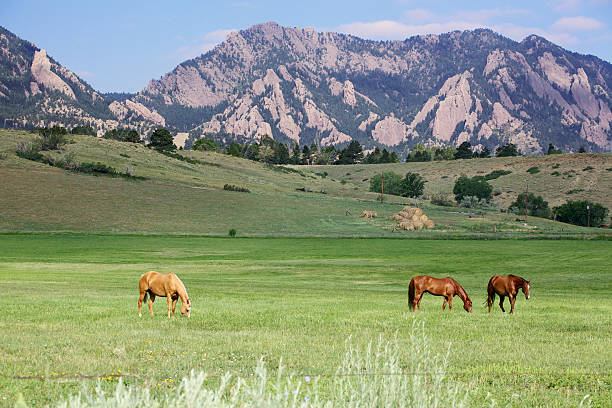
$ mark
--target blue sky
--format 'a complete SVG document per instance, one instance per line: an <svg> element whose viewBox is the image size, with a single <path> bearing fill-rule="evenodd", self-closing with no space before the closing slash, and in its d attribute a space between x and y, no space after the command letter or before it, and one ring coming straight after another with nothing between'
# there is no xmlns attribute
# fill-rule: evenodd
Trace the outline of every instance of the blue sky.
<svg viewBox="0 0 612 408"><path fill-rule="evenodd" d="M336 31L376 40L403 39L412 35L487 27L518 41L533 33L543 36L569 50L594 55L612 63L612 0L479 1L417 0L339 1L305 0L299 1L251 0L201 1L180 0L170 1L93 0L69 1L2 0L0 8L0 25L43 48L56 60L82 77L96 89L103 92L135 92L141 90L152 79L157 79L183 61L198 56L223 40L229 32L244 29L261 22L273 21L287 27L312 27L319 31Z"/></svg>

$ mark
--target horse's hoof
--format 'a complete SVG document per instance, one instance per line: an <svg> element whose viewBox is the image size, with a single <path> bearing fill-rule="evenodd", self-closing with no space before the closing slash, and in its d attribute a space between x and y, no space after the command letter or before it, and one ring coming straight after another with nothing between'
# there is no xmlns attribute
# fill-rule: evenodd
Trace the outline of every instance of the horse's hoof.
<svg viewBox="0 0 612 408"><path fill-rule="evenodd" d="M142 317L142 314L139 314L139 317Z"/></svg>

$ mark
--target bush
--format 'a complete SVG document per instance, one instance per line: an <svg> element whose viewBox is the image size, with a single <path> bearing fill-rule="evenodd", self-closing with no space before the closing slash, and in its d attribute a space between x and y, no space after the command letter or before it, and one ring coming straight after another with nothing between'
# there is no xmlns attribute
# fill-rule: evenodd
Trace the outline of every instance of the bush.
<svg viewBox="0 0 612 408"><path fill-rule="evenodd" d="M141 143L141 138L137 131L133 129L118 128L107 131L102 137L106 139L110 139L125 142L137 143Z"/></svg>
<svg viewBox="0 0 612 408"><path fill-rule="evenodd" d="M456 182L453 189L453 194L455 194L455 199L458 203L461 202L464 196L474 196L480 199L484 199L488 202L491 198L492 186L481 177L469 178L463 174Z"/></svg>
<svg viewBox="0 0 612 408"><path fill-rule="evenodd" d="M229 230L228 235L233 238L234 237L235 237L237 232L235 228L234 230L233 228Z"/></svg>
<svg viewBox="0 0 612 408"><path fill-rule="evenodd" d="M329 380L319 381L317 377L291 375L284 372L284 367L279 362L277 373L270 373L266 368L263 358L259 360L253 374L235 378L228 372L217 381L208 381L206 373L192 370L175 388L153 393L146 384L126 385L120 380L112 392L106 392L99 383L97 387L85 388L78 394L58 402L53 406L74 408L95 407L159 407L300 407L305 408L324 407L328 408L345 407L449 407L460 408L472 405L471 395L478 395L477 388L469 392L467 386L447 374L449 352L444 355L435 354L421 326L414 325L407 342L400 343L397 338L387 341L380 337L377 342L371 342L362 349L355 348L350 338L345 343L345 353L340 363Z"/></svg>
<svg viewBox="0 0 612 408"><path fill-rule="evenodd" d="M97 136L97 132L96 131L93 127L89 126L75 126L71 131L72 134L86 135L93 136Z"/></svg>
<svg viewBox="0 0 612 408"><path fill-rule="evenodd" d="M536 196L532 193L528 193L528 194L524 192L518 195L517 199L512 203L511 202L510 208L515 208L517 214L525 214L525 210L527 207L527 215L534 216L544 218L551 218L551 211L549 207L548 202L543 200L541 196Z"/></svg>
<svg viewBox="0 0 612 408"><path fill-rule="evenodd" d="M436 193L431 195L431 203L434 205L444 206L451 207L455 205L455 203L452 199L450 195L441 193Z"/></svg>
<svg viewBox="0 0 612 408"><path fill-rule="evenodd" d="M372 192L381 193L381 186L383 189L383 193L386 194L401 196L402 192L402 184L403 180L401 176L393 172L386 172L382 174L384 175L378 174L374 176L370 179L370 186L369 191Z"/></svg>
<svg viewBox="0 0 612 408"><path fill-rule="evenodd" d="M540 172L540 170L538 166L533 166L525 171L531 174L536 174Z"/></svg>
<svg viewBox="0 0 612 408"><path fill-rule="evenodd" d="M16 155L19 157L29 160L38 161L42 161L43 157L40 153L41 149L40 144L35 142L20 142L17 144Z"/></svg>
<svg viewBox="0 0 612 408"><path fill-rule="evenodd" d="M115 169L100 162L93 163L85 162L78 165L78 171L83 173L92 174L99 174L114 175L118 173L115 170Z"/></svg>
<svg viewBox="0 0 612 408"><path fill-rule="evenodd" d="M507 175L512 173L512 171L508 170L495 170L485 175L484 178L486 180L491 180L499 178L500 176Z"/></svg>
<svg viewBox="0 0 612 408"><path fill-rule="evenodd" d="M44 128L38 129L39 135L38 142L40 146L40 150L44 151L55 150L59 150L63 145L67 143L65 136L67 133L66 129L62 127L55 126L51 128Z"/></svg>
<svg viewBox="0 0 612 408"><path fill-rule="evenodd" d="M581 226L598 226L603 224L609 210L605 207L597 203L593 203L585 200L586 201L569 201L566 203L553 209L557 220L568 223ZM589 211L586 206L590 206L590 223L589 220Z"/></svg>
<svg viewBox="0 0 612 408"><path fill-rule="evenodd" d="M496 156L498 157L502 157L519 156L520 154L515 144L509 143L509 144L497 147L496 150Z"/></svg>
<svg viewBox="0 0 612 408"><path fill-rule="evenodd" d="M214 140L202 138L203 139L199 139L193 144L192 148L193 150L202 151L217 151L220 147Z"/></svg>
<svg viewBox="0 0 612 408"><path fill-rule="evenodd" d="M247 188L241 187L233 185L227 184L224 185L224 190L229 191L244 192L248 193L251 191Z"/></svg>

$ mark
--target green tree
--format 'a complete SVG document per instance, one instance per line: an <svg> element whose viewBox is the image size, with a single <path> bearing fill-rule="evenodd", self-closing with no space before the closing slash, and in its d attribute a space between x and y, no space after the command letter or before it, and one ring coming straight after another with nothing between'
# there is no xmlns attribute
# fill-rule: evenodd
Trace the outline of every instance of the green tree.
<svg viewBox="0 0 612 408"><path fill-rule="evenodd" d="M141 139L139 134L136 130L132 129L128 131L124 139L125 142L137 143L141 143Z"/></svg>
<svg viewBox="0 0 612 408"><path fill-rule="evenodd" d="M338 159L335 164L354 164L363 161L363 150L361 146L357 140L352 140L346 148L340 151Z"/></svg>
<svg viewBox="0 0 612 408"><path fill-rule="evenodd" d="M79 125L81 126L76 126L72 128L71 133L74 134L97 136L97 132L96 131L93 127L89 126Z"/></svg>
<svg viewBox="0 0 612 408"><path fill-rule="evenodd" d="M231 142L229 146L227 146L226 150L226 154L236 157L240 157L244 156L242 154L243 146L236 142Z"/></svg>
<svg viewBox="0 0 612 408"><path fill-rule="evenodd" d="M413 148L411 153L407 156L406 161L409 162L424 162L432 160L432 155L431 150L427 148L422 144L416 144Z"/></svg>
<svg viewBox="0 0 612 408"><path fill-rule="evenodd" d="M473 154L472 150L471 145L469 142L465 141L464 142L460 144L455 155L455 159L468 159L472 158Z"/></svg>
<svg viewBox="0 0 612 408"><path fill-rule="evenodd" d="M304 145L302 149L302 152L300 164L309 164L310 156L311 153L309 147L306 145Z"/></svg>
<svg viewBox="0 0 612 408"><path fill-rule="evenodd" d="M367 154L364 160L364 163L369 164L375 164L380 163L381 156L382 154L378 146L373 151Z"/></svg>
<svg viewBox="0 0 612 408"><path fill-rule="evenodd" d="M288 164L290 160L290 157L289 152L286 146L282 143L278 143L275 149L273 159L275 164Z"/></svg>
<svg viewBox="0 0 612 408"><path fill-rule="evenodd" d="M555 149L554 145L551 143L550 142L546 154L549 155L557 154L561 154L563 152L559 149Z"/></svg>
<svg viewBox="0 0 612 408"><path fill-rule="evenodd" d="M290 161L291 164L300 164L301 154L299 146L299 144L295 143L297 144L294 144Z"/></svg>
<svg viewBox="0 0 612 408"><path fill-rule="evenodd" d="M193 150L202 151L217 151L219 148L219 146L214 140L203 138L195 141L192 147Z"/></svg>
<svg viewBox="0 0 612 408"><path fill-rule="evenodd" d="M554 208L553 210L556 215L556 219L562 222L583 226L598 226L602 225L609 211L608 209L600 204L591 202L586 200L584 201L569 201L562 205ZM590 214L590 222L589 219L589 212Z"/></svg>
<svg viewBox="0 0 612 408"><path fill-rule="evenodd" d="M455 183L453 190L453 194L455 194L455 200L460 203L465 196L474 196L480 199L484 199L488 202L491 198L492 186L485 181L483 177L477 177L469 178L463 174Z"/></svg>
<svg viewBox="0 0 612 408"><path fill-rule="evenodd" d="M370 190L368 191L379 193L381 192L381 186L384 187L383 193L386 194L401 196L403 188L401 175L397 174L393 172L384 172L383 175L379 174L373 176L370 180Z"/></svg>
<svg viewBox="0 0 612 408"><path fill-rule="evenodd" d="M151 147L161 152L173 151L177 149L173 142L173 138L171 134L168 130L163 128L156 129L151 135L149 147Z"/></svg>
<svg viewBox="0 0 612 408"><path fill-rule="evenodd" d="M458 150L451 146L447 146L443 148L437 148L439 147L434 148L434 160L440 161L443 160L454 160L455 158L455 154Z"/></svg>
<svg viewBox="0 0 612 408"><path fill-rule="evenodd" d="M544 218L550 218L551 212L547 201L543 200L541 196L536 196L532 193L528 193L524 192L519 194L516 200L512 204L511 202L510 208L516 208L520 214L524 214L527 207L527 215L534 216Z"/></svg>
<svg viewBox="0 0 612 408"><path fill-rule="evenodd" d="M519 156L520 154L515 144L510 143L505 145L497 147L496 150L496 156L498 157L502 157Z"/></svg>
<svg viewBox="0 0 612 408"><path fill-rule="evenodd" d="M334 163L337 159L337 153L334 146L332 145L331 145L324 148L322 148L320 153L318 157L317 158L317 164L330 164Z"/></svg>
<svg viewBox="0 0 612 408"><path fill-rule="evenodd" d="M479 155L480 158L486 158L490 157L491 152L490 152L489 148L485 146L482 150Z"/></svg>
<svg viewBox="0 0 612 408"><path fill-rule="evenodd" d="M422 195L426 181L417 173L407 172L405 177L402 181L402 191L401 195L405 197L412 197L416 198Z"/></svg>

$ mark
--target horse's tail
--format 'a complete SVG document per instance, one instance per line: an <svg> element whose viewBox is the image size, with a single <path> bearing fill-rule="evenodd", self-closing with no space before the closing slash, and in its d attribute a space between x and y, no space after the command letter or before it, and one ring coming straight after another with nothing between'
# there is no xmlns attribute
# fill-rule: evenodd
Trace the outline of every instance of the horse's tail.
<svg viewBox="0 0 612 408"><path fill-rule="evenodd" d="M489 298L492 305L495 299L495 293L496 293L492 282L494 277L491 277L488 283L488 287L487 289L488 293L487 304L489 303Z"/></svg>
<svg viewBox="0 0 612 408"><path fill-rule="evenodd" d="M409 285L409 289L408 293L409 299L409 308L411 311L415 311L415 306L414 302L415 296L415 287L414 278L410 281Z"/></svg>
<svg viewBox="0 0 612 408"><path fill-rule="evenodd" d="M149 294L147 290L145 293L145 295L143 299L143 303L146 303L148 300Z"/></svg>

